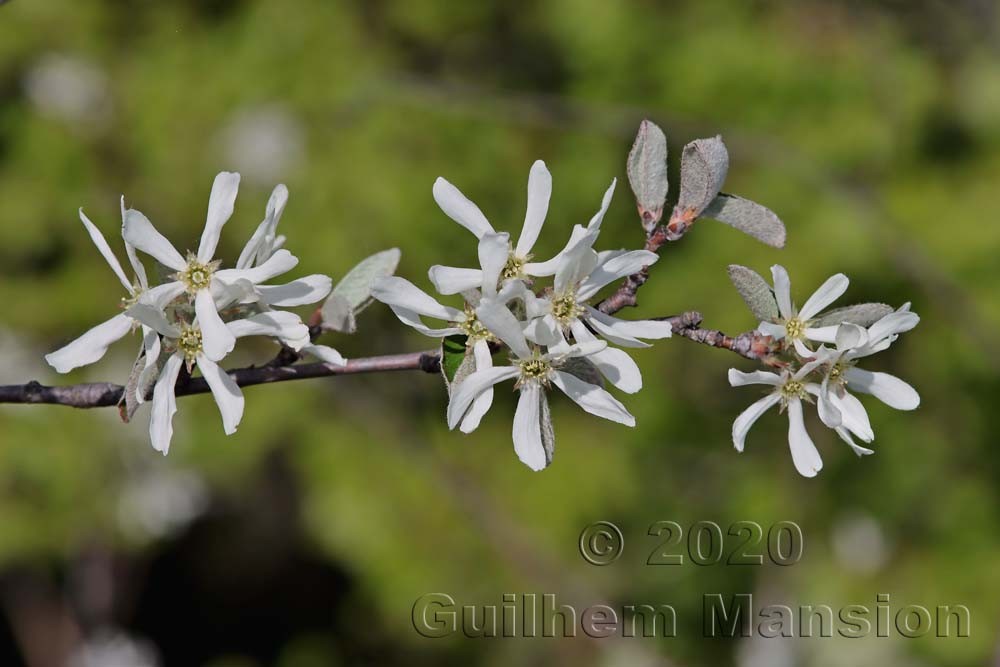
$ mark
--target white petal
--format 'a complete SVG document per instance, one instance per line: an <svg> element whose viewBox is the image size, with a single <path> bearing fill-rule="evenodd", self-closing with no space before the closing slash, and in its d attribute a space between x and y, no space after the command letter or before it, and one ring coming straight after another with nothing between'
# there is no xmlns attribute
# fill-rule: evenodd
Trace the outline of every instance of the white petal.
<svg viewBox="0 0 1000 667"><path fill-rule="evenodd" d="M583 237L575 246L564 253L560 258L554 279L554 290L556 294L563 294L571 290L576 291L577 286L596 268L598 259L597 254L592 248L592 244L596 237L593 233Z"/></svg>
<svg viewBox="0 0 1000 667"><path fill-rule="evenodd" d="M168 322L162 310L150 304L140 301L125 311L125 315L142 324L169 338L176 338L180 336L180 329L172 323Z"/></svg>
<svg viewBox="0 0 1000 667"><path fill-rule="evenodd" d="M831 392L831 400L838 408L843 417L842 426L866 442L871 442L874 438L874 433L866 410L861 402L854 395L844 391L843 397Z"/></svg>
<svg viewBox="0 0 1000 667"><path fill-rule="evenodd" d="M838 273L828 279L813 294L800 309L799 315L802 320L809 320L819 313L841 296L847 289L849 285L849 280L845 274Z"/></svg>
<svg viewBox="0 0 1000 667"><path fill-rule="evenodd" d="M794 316L791 300L790 291L790 280L787 272L783 266L775 265L771 267L774 286L774 293L781 317L786 319Z"/></svg>
<svg viewBox="0 0 1000 667"><path fill-rule="evenodd" d="M480 239L478 246L478 253L481 269L481 282L479 286L484 295L495 295L499 284L502 271L508 259L510 246L508 233L486 234Z"/></svg>
<svg viewBox="0 0 1000 667"><path fill-rule="evenodd" d="M563 371L555 370L551 377L553 383L582 408L593 415L632 427L635 425L635 419L620 402L609 393L600 387L591 384Z"/></svg>
<svg viewBox="0 0 1000 667"><path fill-rule="evenodd" d="M737 417L732 426L732 433L734 446L737 451L742 452L744 449L745 439L751 427L765 412L780 401L780 395L776 393L772 393L753 403Z"/></svg>
<svg viewBox="0 0 1000 667"><path fill-rule="evenodd" d="M283 274L294 268L299 263L299 259L286 250L282 249L277 251L261 265L247 269L225 269L217 271L213 274L213 280L221 280L228 283L233 283L239 280L247 280L256 285L263 283L275 277Z"/></svg>
<svg viewBox="0 0 1000 667"><path fill-rule="evenodd" d="M438 292L443 295L458 294L468 290L481 288L483 280L483 272L479 269L458 268L447 266L435 265L429 269L428 276Z"/></svg>
<svg viewBox="0 0 1000 667"><path fill-rule="evenodd" d="M494 335L510 347L513 352L520 358L527 358L531 356L531 352L524 335L521 324L508 308L491 301L484 299L476 310L477 317L484 326Z"/></svg>
<svg viewBox="0 0 1000 667"><path fill-rule="evenodd" d="M586 356L592 362L606 379L618 389L627 393L637 393L642 387L642 381L641 372L634 360L623 350L609 347ZM571 327L576 342L593 342L597 340L581 321L577 320Z"/></svg>
<svg viewBox="0 0 1000 667"><path fill-rule="evenodd" d="M831 343L835 343L837 332L839 325L832 325L823 327L810 327L806 328L804 334L807 339L818 342Z"/></svg>
<svg viewBox="0 0 1000 667"><path fill-rule="evenodd" d="M197 292L195 299L195 306L196 320L202 334L202 344L205 355L212 361L218 361L225 357L235 347L235 337L218 314L213 297L208 289L202 289Z"/></svg>
<svg viewBox="0 0 1000 667"><path fill-rule="evenodd" d="M769 336L776 341L784 338L786 334L786 329L784 325L770 322L763 322L763 321L758 324L757 329L761 334Z"/></svg>
<svg viewBox="0 0 1000 667"><path fill-rule="evenodd" d="M571 345L566 343L550 346L546 354L542 355L543 358L556 363L560 362L568 358L583 357L588 357L607 348L607 342L602 340L591 340L593 341L578 342Z"/></svg>
<svg viewBox="0 0 1000 667"><path fill-rule="evenodd" d="M399 306L392 305L390 308L401 322L415 329L419 332L427 336L434 337L444 337L461 333L461 329L457 327L434 328L428 327L423 323L418 313L409 309Z"/></svg>
<svg viewBox="0 0 1000 667"><path fill-rule="evenodd" d="M175 299L179 297L187 291L184 284L178 281L173 281L167 283L161 284L147 290L140 295L139 302L147 304L161 311L162 311Z"/></svg>
<svg viewBox="0 0 1000 667"><path fill-rule="evenodd" d="M805 477L814 477L822 468L822 460L804 425L801 401L797 399L793 399L788 402L787 410L789 421L789 444L794 464L798 472Z"/></svg>
<svg viewBox="0 0 1000 667"><path fill-rule="evenodd" d="M603 196L601 206L599 210L588 223L588 230L599 231L603 219L609 207L616 185L617 179L613 179Z"/></svg>
<svg viewBox="0 0 1000 667"><path fill-rule="evenodd" d="M872 455L874 451L865 447L861 446L854 442L850 432L842 427L836 429L837 435L849 445L857 456Z"/></svg>
<svg viewBox="0 0 1000 667"><path fill-rule="evenodd" d="M853 348L859 347L867 343L868 339L868 333L864 328L852 323L845 323L838 326L835 336L835 343L838 350L843 351Z"/></svg>
<svg viewBox="0 0 1000 667"><path fill-rule="evenodd" d="M519 368L510 366L501 366L477 371L466 377L457 387L450 397L447 414L449 428L453 430L466 413L473 400L485 390L502 381L516 377L519 373Z"/></svg>
<svg viewBox="0 0 1000 667"><path fill-rule="evenodd" d="M435 299L406 279L396 276L389 276L376 280L372 286L372 297L390 306L399 306L411 312L449 322L457 322L464 319L464 313L456 308L444 306Z"/></svg>
<svg viewBox="0 0 1000 667"><path fill-rule="evenodd" d="M843 422L843 416L839 408L832 399L836 397L829 391L820 390L813 392L818 396L817 409L820 418L823 424L829 428L834 429L840 427Z"/></svg>
<svg viewBox="0 0 1000 667"><path fill-rule="evenodd" d="M200 262L205 263L213 260L222 228L232 214L241 176L237 173L221 172L215 178L211 192L205 226L201 239L197 255Z"/></svg>
<svg viewBox="0 0 1000 667"><path fill-rule="evenodd" d="M174 354L168 357L154 387L151 410L149 430L152 447L166 455L169 449L173 431L172 426L172 419L176 411L175 386L179 372L183 363L183 357L179 354Z"/></svg>
<svg viewBox="0 0 1000 667"><path fill-rule="evenodd" d="M549 464L542 440L540 420L541 400L542 389L535 383L529 383L521 388L513 423L512 434L515 451L519 459L535 472L543 469Z"/></svg>
<svg viewBox="0 0 1000 667"><path fill-rule="evenodd" d="M336 349L323 345L314 345L310 344L301 348L300 353L308 354L316 358L325 363L341 367L347 365L347 361Z"/></svg>
<svg viewBox="0 0 1000 667"><path fill-rule="evenodd" d="M866 371L855 367L847 369L845 376L851 389L871 394L889 406L901 410L912 410L918 407L920 402L920 397L914 388L902 380L892 375L886 373Z"/></svg>
<svg viewBox="0 0 1000 667"><path fill-rule="evenodd" d="M309 343L309 330L297 314L286 311L267 311L226 323L226 327L235 338L240 338L250 336L269 336L291 341L302 341L298 349Z"/></svg>
<svg viewBox="0 0 1000 667"><path fill-rule="evenodd" d="M223 420L224 430L227 435L235 433L244 413L244 398L240 389L234 380L222 369L212 361L204 354L199 354L196 360L198 367L206 381L216 402Z"/></svg>
<svg viewBox="0 0 1000 667"><path fill-rule="evenodd" d="M647 320L631 321L619 319L588 306L586 310L588 323L602 336L612 342L624 347L649 347L649 344L642 342L638 338L653 339L669 338L672 334L672 326L669 321Z"/></svg>
<svg viewBox="0 0 1000 667"><path fill-rule="evenodd" d="M547 347L559 345L566 342L559 324L550 313L542 317L537 317L529 321L524 327L524 334L527 339L539 345Z"/></svg>
<svg viewBox="0 0 1000 667"><path fill-rule="evenodd" d="M260 223L247 243L244 247L235 265L235 269L246 269L252 267L258 251L262 244L265 236L268 232L270 220L265 219Z"/></svg>
<svg viewBox="0 0 1000 667"><path fill-rule="evenodd" d="M148 280L145 268L141 261L138 259L135 247L126 241L124 243L130 263L138 280L139 284L142 289L148 288ZM121 234L124 241L124 227L127 210L125 204L124 194L120 199L121 218L122 222Z"/></svg>
<svg viewBox="0 0 1000 667"><path fill-rule="evenodd" d="M538 237L547 213L552 189L552 180L551 175L543 161L537 160L532 166L529 174L527 206L525 218L515 251L519 257L525 257L530 253Z"/></svg>
<svg viewBox="0 0 1000 667"><path fill-rule="evenodd" d="M132 286L125 274L118 260L110 248L105 238L99 230L87 217L81 208L79 211L79 216L81 221L84 225L92 241L111 268L122 284L130 294L132 291Z"/></svg>
<svg viewBox="0 0 1000 667"><path fill-rule="evenodd" d="M462 421L459 429L464 433L472 433L479 425L482 418L492 405L494 393L493 387L489 387L476 397ZM492 359L487 341L480 340L475 343L473 350L476 370L484 370L492 367Z"/></svg>
<svg viewBox="0 0 1000 667"><path fill-rule="evenodd" d="M527 275L537 277L543 277L555 275L564 255L572 248L576 246L583 238L593 231L581 225L575 225L572 230L570 238L563 250L559 252L556 256L544 262L532 263L525 264L524 270Z"/></svg>
<svg viewBox="0 0 1000 667"><path fill-rule="evenodd" d="M628 252L612 258L602 265L595 268L580 285L578 292L578 299L586 300L593 296L602 288L612 282L638 272L645 266L653 265L660 257L655 253L643 250L637 250Z"/></svg>
<svg viewBox="0 0 1000 667"><path fill-rule="evenodd" d="M264 302L272 306L291 307L315 303L325 298L330 292L332 288L332 281L329 276L314 274L282 285L271 286L259 285L257 291Z"/></svg>
<svg viewBox="0 0 1000 667"><path fill-rule="evenodd" d="M120 314L92 328L78 338L61 348L45 356L46 361L59 373L66 373L76 368L96 362L103 357L109 346L129 333L133 325L132 318L124 314Z"/></svg>
<svg viewBox="0 0 1000 667"><path fill-rule="evenodd" d="M435 201L446 215L473 233L478 239L485 234L493 232L493 228L479 208L462 194L456 187L446 180L439 177L435 182L432 190Z"/></svg>
<svg viewBox="0 0 1000 667"><path fill-rule="evenodd" d="M907 311L897 311L885 316L873 324L868 331L869 338L872 342L876 342L898 334L911 330L919 323L920 319L917 314Z"/></svg>
<svg viewBox="0 0 1000 667"><path fill-rule="evenodd" d="M183 270L186 265L185 260L169 241L153 227L152 223L141 213L133 209L129 209L126 213L123 228L123 235L126 242L153 257L162 264L177 271Z"/></svg>
<svg viewBox="0 0 1000 667"><path fill-rule="evenodd" d="M764 385L777 386L782 383L781 377L775 373L764 371L743 372L732 368L728 372L728 378L730 385L734 387L750 385Z"/></svg>

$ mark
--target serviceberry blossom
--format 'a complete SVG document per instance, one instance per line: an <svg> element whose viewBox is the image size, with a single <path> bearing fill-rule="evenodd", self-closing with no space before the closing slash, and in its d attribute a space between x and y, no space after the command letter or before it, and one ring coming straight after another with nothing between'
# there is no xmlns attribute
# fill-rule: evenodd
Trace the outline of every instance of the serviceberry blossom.
<svg viewBox="0 0 1000 667"><path fill-rule="evenodd" d="M46 356L46 361L60 373L66 373L76 368L94 363L104 356L109 346L137 328L138 323L127 314L123 312L94 327L72 342ZM149 288L148 279L144 267L137 257L134 247L125 240L125 250L134 274L134 279L130 281L102 233L80 209L79 216L92 241L126 290L127 295L120 300L124 309L134 304ZM148 353L158 343L157 336L146 327L142 327L144 347ZM147 370L155 359L155 355L147 354ZM122 196L121 207L123 223L125 216L125 204Z"/></svg>
<svg viewBox="0 0 1000 667"><path fill-rule="evenodd" d="M155 229L145 215L133 209L126 211L124 234L126 241L176 272L172 281L159 286L159 301L145 294L140 300L162 308L174 299L185 294L193 302L202 335L202 346L211 357L221 359L234 348L235 338L219 314L216 297L231 301L232 285L238 281L257 285L294 268L299 261L285 249L278 250L259 266L239 269L220 269L221 261L214 258L222 228L232 214L239 183L239 174L222 172L215 179L210 197L206 222L197 253L189 253L184 258L167 239Z"/></svg>
<svg viewBox="0 0 1000 667"><path fill-rule="evenodd" d="M515 451L520 460L535 472L544 468L551 462L553 453L551 433L544 433L549 427L547 396L553 385L591 414L629 426L635 426L635 419L620 402L603 389L561 369L572 358L587 358L606 347L605 341L555 345L544 352L539 346L529 344L509 310L495 303L480 308L480 314L487 326L513 353L510 365L478 369L463 379L452 392L447 411L449 428L456 428L478 396L500 382L515 378L515 389L520 393L514 417L512 433Z"/></svg>
<svg viewBox="0 0 1000 667"><path fill-rule="evenodd" d="M805 340L829 343L833 342L837 330L836 326L813 327L814 318L843 294L847 289L850 280L843 274L837 274L831 277L813 293L800 309L795 307L790 294L790 279L785 268L775 264L771 268L774 284L774 293L780 316L775 322L760 322L758 329L775 340L784 340L794 345L800 354L809 354L809 348L805 344Z"/></svg>
<svg viewBox="0 0 1000 667"><path fill-rule="evenodd" d="M129 309L129 314L162 336L161 348L167 355L154 386L149 431L152 447L164 454L168 453L173 431L172 419L176 411L175 387L182 365L190 373L196 365L208 384L222 417L224 432L228 435L234 433L242 418L244 407L244 398L237 384L218 364L223 358L204 348L204 334L196 315L189 323L182 315L170 321L156 308L144 303L139 303ZM274 311L257 314L223 324L234 339L249 336L267 336L291 340L308 340L308 329L294 313Z"/></svg>
<svg viewBox="0 0 1000 667"><path fill-rule="evenodd" d="M798 472L805 477L814 477L821 469L823 464L819 453L805 428L802 403L811 401L810 394L819 394L820 388L817 383L808 382L806 378L821 362L815 361L804 365L796 371L785 370L780 374L767 371L742 372L735 369L729 369L729 381L731 386L762 385L773 387L769 394L755 402L738 416L732 427L733 442L737 451L742 452L747 434L755 422L771 408L778 404L780 411L787 411L789 423L788 439L794 465Z"/></svg>

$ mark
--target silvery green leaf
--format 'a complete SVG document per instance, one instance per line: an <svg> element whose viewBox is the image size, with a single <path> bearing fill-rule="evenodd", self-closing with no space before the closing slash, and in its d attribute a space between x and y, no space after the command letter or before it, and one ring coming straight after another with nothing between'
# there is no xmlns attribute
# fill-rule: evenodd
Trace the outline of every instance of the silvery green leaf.
<svg viewBox="0 0 1000 667"><path fill-rule="evenodd" d="M604 386L604 380L603 376L598 369L595 364L584 357L573 357L566 360L559 368L559 370L566 372L588 383L602 387Z"/></svg>
<svg viewBox="0 0 1000 667"><path fill-rule="evenodd" d="M474 356L467 346L467 335L457 334L442 339L440 362L440 369L448 387L464 378L469 373L475 370L475 363ZM461 368L467 364L471 364L471 368ZM464 371L460 375L460 370Z"/></svg>
<svg viewBox="0 0 1000 667"><path fill-rule="evenodd" d="M771 211L765 207L754 202L737 196L720 193L702 213L702 217L715 219L737 229L770 246L780 248L784 246L786 238L786 230L780 219Z"/></svg>
<svg viewBox="0 0 1000 667"><path fill-rule="evenodd" d="M754 316L760 321L772 321L778 318L780 314L772 289L765 279L748 267L734 264L728 267L728 274L732 282Z"/></svg>
<svg viewBox="0 0 1000 667"><path fill-rule="evenodd" d="M322 308L322 328L327 331L334 331L351 334L356 333L356 324L355 311L351 304L343 295L331 294L327 299Z"/></svg>
<svg viewBox="0 0 1000 667"><path fill-rule="evenodd" d="M644 228L649 231L659 222L668 190L667 163L667 143L665 135L658 126L647 120L643 120L628 156L627 165L628 178L638 206Z"/></svg>
<svg viewBox="0 0 1000 667"><path fill-rule="evenodd" d="M541 438L546 458L546 466L550 465L554 457L555 441L555 436L546 391L539 391L540 408L539 413Z"/></svg>
<svg viewBox="0 0 1000 667"><path fill-rule="evenodd" d="M393 248L375 254L365 259L348 272L333 289L322 309L323 329L351 333L356 330L355 317L371 303L371 284L375 279L392 275L398 266L401 254L398 248Z"/></svg>
<svg viewBox="0 0 1000 667"><path fill-rule="evenodd" d="M677 206L691 217L697 217L709 206L719 193L727 175L729 162L728 153L720 136L695 140L685 146L682 153L679 200Z"/></svg>
<svg viewBox="0 0 1000 667"><path fill-rule="evenodd" d="M167 353L162 351L156 363L157 371L144 375L142 374L146 364L145 348L142 348L139 353L130 372L123 394L117 405L122 422L129 423L140 406L136 395L148 396L159 376L159 371L163 366Z"/></svg>
<svg viewBox="0 0 1000 667"><path fill-rule="evenodd" d="M867 303L843 307L828 311L815 320L814 326L834 326L846 322L867 328L883 317L895 311L892 307L886 304L878 303Z"/></svg>

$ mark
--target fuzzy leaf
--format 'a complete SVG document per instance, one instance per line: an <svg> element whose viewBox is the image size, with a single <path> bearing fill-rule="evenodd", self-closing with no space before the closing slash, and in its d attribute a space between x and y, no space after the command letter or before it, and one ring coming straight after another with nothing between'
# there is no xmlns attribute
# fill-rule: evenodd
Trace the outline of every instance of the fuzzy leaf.
<svg viewBox="0 0 1000 667"><path fill-rule="evenodd" d="M603 376L595 365L590 361L583 357L573 357L566 360L559 368L559 370L566 372L588 383L602 387L604 386L604 380Z"/></svg>
<svg viewBox="0 0 1000 667"><path fill-rule="evenodd" d="M815 326L834 326L846 322L867 328L883 317L893 312L893 308L887 304L877 303L867 303L843 307L828 311L816 320Z"/></svg>
<svg viewBox="0 0 1000 667"><path fill-rule="evenodd" d="M123 394L117 405L121 419L126 423L130 422L140 406L136 397L138 393L147 397L159 376L159 372L151 373L140 387L141 376L145 367L146 359L145 349L141 349L130 372ZM167 355L166 351L161 351L160 357L157 361L157 368L162 369Z"/></svg>
<svg viewBox="0 0 1000 667"><path fill-rule="evenodd" d="M665 135L658 126L647 120L643 120L627 160L627 173L644 225L648 232L661 218L668 189L667 166L667 143Z"/></svg>
<svg viewBox="0 0 1000 667"><path fill-rule="evenodd" d="M778 248L784 247L786 236L786 229L778 216L765 207L754 202L737 196L720 193L702 213L702 217L715 219L737 229L770 246Z"/></svg>
<svg viewBox="0 0 1000 667"><path fill-rule="evenodd" d="M720 191L727 175L729 162L727 150L720 136L695 140L684 147L682 154L679 200L677 206L695 217L699 216L712 202Z"/></svg>
<svg viewBox="0 0 1000 667"><path fill-rule="evenodd" d="M760 321L771 321L777 319L780 315L773 291L765 279L748 267L734 264L728 267L728 274L732 282L754 316Z"/></svg>
<svg viewBox="0 0 1000 667"><path fill-rule="evenodd" d="M539 413L541 437L546 459L546 466L550 465L554 457L555 441L555 437L546 391L540 391L540 408Z"/></svg>
<svg viewBox="0 0 1000 667"><path fill-rule="evenodd" d="M353 334L356 329L355 317L371 303L371 284L375 279L392 275L398 266L401 254L398 249L392 248L375 254L365 259L349 271L333 289L322 308L323 329Z"/></svg>
<svg viewBox="0 0 1000 667"><path fill-rule="evenodd" d="M443 339L441 349L441 371L449 388L456 381L456 377L461 380L465 375L458 375L460 369L468 358L474 366L474 358L467 349L467 335L456 334Z"/></svg>

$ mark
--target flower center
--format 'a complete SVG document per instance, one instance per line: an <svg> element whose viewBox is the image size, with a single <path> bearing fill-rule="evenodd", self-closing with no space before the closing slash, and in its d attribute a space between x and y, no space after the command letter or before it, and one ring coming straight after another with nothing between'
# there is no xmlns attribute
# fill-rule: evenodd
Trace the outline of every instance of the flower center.
<svg viewBox="0 0 1000 667"><path fill-rule="evenodd" d="M538 383L547 388L549 384L549 377L552 371L552 365L547 361L537 356L530 359L519 361L517 364L520 370L520 377L514 386L517 388L527 383Z"/></svg>
<svg viewBox="0 0 1000 667"><path fill-rule="evenodd" d="M220 264L220 260L216 260L206 263L199 262L193 254L189 253L187 259L187 263L185 267L182 271L175 275L175 278L184 284L187 292L192 294L200 290L208 288L213 274Z"/></svg>
<svg viewBox="0 0 1000 667"><path fill-rule="evenodd" d="M551 310L552 314L561 325L567 326L580 316L583 312L583 308L578 305L575 293L568 292L557 296L551 301Z"/></svg>
<svg viewBox="0 0 1000 667"><path fill-rule="evenodd" d="M122 297L120 301L120 305L122 309L127 309L137 304L142 294L143 290L138 284L134 284L130 296Z"/></svg>
<svg viewBox="0 0 1000 667"><path fill-rule="evenodd" d="M467 345L471 345L480 340L495 341L496 339L492 334L482 323L478 318L474 310L470 307L466 305L465 314L465 319L461 322L456 324L467 337Z"/></svg>
<svg viewBox="0 0 1000 667"><path fill-rule="evenodd" d="M798 317L796 316L785 321L786 336L791 340L796 340L804 337L807 327L807 323Z"/></svg>
<svg viewBox="0 0 1000 667"><path fill-rule="evenodd" d="M780 390L782 403L785 404L794 399L807 399L807 393L803 382L793 379L789 379L781 386Z"/></svg>
<svg viewBox="0 0 1000 667"><path fill-rule="evenodd" d="M202 351L203 347L202 340L202 334L199 328L184 324L182 327L180 336L177 341L178 348L184 355L186 360L189 364L195 361L197 357Z"/></svg>
<svg viewBox="0 0 1000 667"><path fill-rule="evenodd" d="M838 361L829 368L828 373L829 382L838 385L845 385L847 381L845 375L848 365L842 361Z"/></svg>
<svg viewBox="0 0 1000 667"><path fill-rule="evenodd" d="M513 250L509 254L507 260L501 273L501 281L525 277L524 270L525 265L530 257L518 257Z"/></svg>

